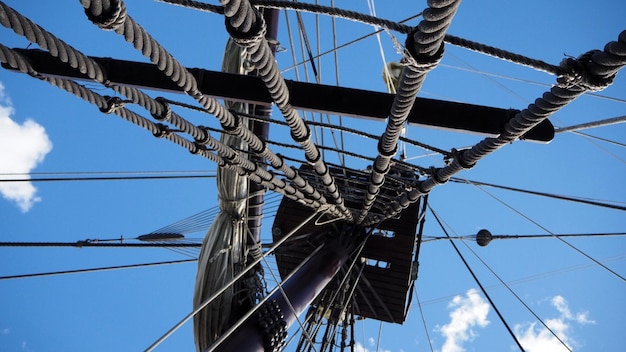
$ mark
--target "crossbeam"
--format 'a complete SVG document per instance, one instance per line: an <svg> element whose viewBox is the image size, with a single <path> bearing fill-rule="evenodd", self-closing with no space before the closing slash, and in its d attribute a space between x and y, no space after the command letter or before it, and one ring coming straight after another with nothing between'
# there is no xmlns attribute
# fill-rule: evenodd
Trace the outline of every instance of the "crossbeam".
<svg viewBox="0 0 626 352"><path fill-rule="evenodd" d="M297 109L377 120L386 119L394 98L392 94L365 90L287 80L292 106ZM422 98L418 97L408 118L409 124L426 126L496 136L500 134L508 120L515 116L518 110L508 109ZM196 78L199 90L204 94L212 97L255 104L265 104L272 103L271 97L259 77L213 71L197 68L188 68L189 72ZM169 79L153 64L90 56L107 72L107 79L113 83L147 89L182 93L182 89ZM47 52L35 49L14 49L29 58L34 69L41 74L80 80L90 80L87 76L54 58ZM554 138L554 126L546 120L521 137L527 140L548 143Z"/></svg>

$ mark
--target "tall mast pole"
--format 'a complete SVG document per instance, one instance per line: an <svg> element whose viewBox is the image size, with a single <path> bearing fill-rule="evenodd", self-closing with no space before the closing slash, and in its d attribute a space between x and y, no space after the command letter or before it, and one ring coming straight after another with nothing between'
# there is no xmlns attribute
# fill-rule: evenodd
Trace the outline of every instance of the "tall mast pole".
<svg viewBox="0 0 626 352"><path fill-rule="evenodd" d="M208 349L222 352L233 351L277 351L281 350L285 341L287 329L296 321L297 316L301 314L335 276L348 259L349 255L349 247L337 241L329 241L326 245L288 279L282 283L280 289L274 292L257 311L247 319L229 336L217 346L213 346Z"/></svg>

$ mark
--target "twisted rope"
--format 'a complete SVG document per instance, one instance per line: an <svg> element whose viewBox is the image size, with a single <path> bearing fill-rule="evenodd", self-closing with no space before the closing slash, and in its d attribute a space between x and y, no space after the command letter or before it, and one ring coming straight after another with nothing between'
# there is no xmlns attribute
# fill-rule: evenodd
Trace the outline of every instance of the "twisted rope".
<svg viewBox="0 0 626 352"><path fill-rule="evenodd" d="M92 22L97 24L102 30L114 30L119 27L122 26L126 18L126 5L122 2L106 0L88 0L83 2L88 6L84 9L87 16Z"/></svg>
<svg viewBox="0 0 626 352"><path fill-rule="evenodd" d="M295 169L285 164L283 158L268 149L265 143L245 126L241 122L239 117L233 114L216 100L202 94L197 86L197 82L191 73L179 62L130 16L123 11L116 11L124 6L114 4L124 2L120 0L109 0L109 7L99 1L81 0L83 6L88 14L88 18L100 27L112 30L121 35L154 64L169 78L204 107L206 111L218 119L227 133L239 136L248 144L252 152L268 160L274 168L283 172L292 184L296 185L298 191L291 194L304 194L308 204L318 206L328 204L326 198L322 195L304 179L300 177ZM195 139L203 141L207 134L188 126L184 126ZM264 177L269 181L273 177L266 171L259 170L258 173L265 173ZM336 210L331 209L330 213L335 214ZM235 157L240 162L246 162ZM281 183L280 187L285 188ZM159 104L163 108L163 104Z"/></svg>
<svg viewBox="0 0 626 352"><path fill-rule="evenodd" d="M340 126L327 123L312 121L306 122L311 126L317 126L348 133L358 136L375 140L380 138L379 136L360 130L347 127L342 125ZM400 141L420 148L440 154L449 159L452 155L450 152L418 141L403 137L400 137ZM283 126L287 126L286 122L274 119L261 118L253 114L247 114L239 112L233 112L237 115L256 121L269 123ZM209 113L207 111L196 106L163 98L157 98L157 100L161 99L165 102L187 108L193 110L205 113ZM216 132L224 132L221 130L216 130ZM321 148L323 146L317 146Z"/></svg>
<svg viewBox="0 0 626 352"><path fill-rule="evenodd" d="M250 2L255 6L308 12L342 18L367 24L381 27L401 33L406 34L411 33L412 27L404 24L349 10L302 2L294 2L282 0L251 0ZM568 74L558 65L553 65L543 61L484 44L448 34L445 34L445 42L460 47L541 71L559 76ZM220 6L212 5L192 0L157 0L162 2L195 9L214 13L223 14L224 9Z"/></svg>
<svg viewBox="0 0 626 352"><path fill-rule="evenodd" d="M385 131L378 141L378 155L372 166L372 171L370 175L370 182L365 195L361 212L356 223L361 223L367 216L385 180L385 176L389 173L391 158L396 154L398 141L411 109L427 74L437 66L443 56L443 39L460 4L460 0L431 0L423 13L424 19L419 23L414 32L409 34L406 46L410 55L403 60L405 65L402 71L400 84L392 106Z"/></svg>
<svg viewBox="0 0 626 352"><path fill-rule="evenodd" d="M576 65L580 70L579 72L582 82L566 85L566 87L555 86L519 113L505 125L504 132L496 138L486 138L469 149L462 152L458 152L450 164L442 168L434 169L426 180L422 181L412 190L403 194L400 199L389 206L385 213L386 217L393 217L422 195L427 193L439 184L445 183L454 175L464 169L471 168L480 160L505 145L514 141L557 111L587 91L600 89L609 85L613 80L618 70L626 65L626 30L620 33L617 41L608 42L603 51L595 50L581 56ZM571 66L571 61L567 60L563 65Z"/></svg>
<svg viewBox="0 0 626 352"><path fill-rule="evenodd" d="M292 138L300 144L304 149L307 161L313 166L325 187L330 200L334 204L347 220L352 220L352 214L346 207L334 180L317 147L311 139L311 131L299 114L289 103L289 93L286 83L279 70L267 42L264 38L265 34L265 23L259 11L246 0L220 0L224 7L224 14L226 18L226 28L235 42L243 47L247 48L252 62L257 70L260 77L265 84L272 98L283 115L291 130Z"/></svg>
<svg viewBox="0 0 626 352"><path fill-rule="evenodd" d="M26 37L30 42L35 43L43 49L47 50L54 56L58 58L63 62L78 70L89 78L99 82L105 82L105 74L99 65L58 38L40 27L2 2L0 2L0 24L12 30L17 34Z"/></svg>
<svg viewBox="0 0 626 352"><path fill-rule="evenodd" d="M534 59L523 55L506 50L452 35L446 34L445 41L450 44L476 52L510 62L554 75L560 76L566 74L559 65L554 65L538 59Z"/></svg>
<svg viewBox="0 0 626 352"><path fill-rule="evenodd" d="M297 189L251 162L238 162L240 157L231 149L231 154L227 154L224 145L213 139L207 139L207 143L212 142L211 146L221 150L232 159L227 159L208 151L204 145L196 141L192 142L170 131L166 126L151 121L129 110L125 109L122 105L112 108L111 97L105 97L98 94L89 89L70 80L44 76L36 72L26 57L0 44L0 60L14 69L49 83L77 96L82 99L95 105L102 111L107 110L138 126L147 130L157 137L166 139L186 149L193 154L198 154L214 162L219 166L232 169L241 174L247 174L253 182L261 184L271 190L276 191L293 200L300 201L313 208L321 206L318 202L307 198ZM1 2L0 10L4 9ZM336 216L340 214L330 212Z"/></svg>

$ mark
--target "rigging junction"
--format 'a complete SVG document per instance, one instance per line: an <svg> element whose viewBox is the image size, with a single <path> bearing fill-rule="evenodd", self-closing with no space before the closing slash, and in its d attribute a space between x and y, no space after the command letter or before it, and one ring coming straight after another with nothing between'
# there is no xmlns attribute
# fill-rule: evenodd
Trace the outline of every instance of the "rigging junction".
<svg viewBox="0 0 626 352"><path fill-rule="evenodd" d="M103 29L116 30L152 61L152 65L89 57L77 51L0 2L2 23L49 52L0 48L3 66L51 83L98 106L103 113L116 114L150 131L156 137L167 139L259 185L282 194L284 198L273 226L274 244L270 252L275 252L284 284L262 299L254 298L247 308L257 305L257 311L235 312L231 324L247 317L236 332L219 327L198 350L215 349L275 350L284 346L287 327L295 322L299 314L311 303L300 345L308 344L319 333L312 322L328 321L324 344L338 327L346 329L353 324L354 315L398 323L405 319L413 284L417 277L417 266L428 193L436 186L448 182L456 173L474 166L478 161L506 144L522 138L549 142L555 132L547 117L588 90L600 90L611 83L617 71L626 64L625 31L620 34L619 41L608 43L604 52L596 51L564 62L559 71L559 83L526 109L517 111L415 98L427 73L436 67L443 54L445 33L459 4L455 1L432 2L419 26L409 34L403 72L397 95L393 95L284 81L274 62L261 12L246 1L225 4L224 12L232 39L247 50L258 78L185 68L126 14L123 2L111 0L110 7L84 0L83 5L89 18ZM374 118L387 118L387 128L379 140L378 153L367 172L325 162L311 137L311 131L295 109L306 109ZM450 151L448 164L441 168L425 169L394 160L402 127L407 122L484 133L492 135L470 148ZM284 116L294 141L301 145L306 160L299 169L288 165L285 158L269 148L266 138L245 122L245 113L221 105L214 97L235 100L236 94L243 103L262 104L275 103ZM162 98L152 99L137 88L172 89L185 92L198 101L203 110L218 117L224 133L245 142L245 150L213 137L208 127L194 125L172 110L170 102ZM260 274L246 275L261 261L258 237L253 236L244 253L247 269L239 268L232 280L244 286ZM103 96L76 83L73 79L97 81L126 98ZM158 122L153 122L125 108L127 104L142 104ZM356 97L361 103L310 99L315 93L338 97ZM203 296L195 312L207 306L222 293L213 291ZM148 81L155 69L165 73L171 83L159 79ZM397 278L398 283L389 288L389 277ZM320 294L314 302L310 292ZM351 344L344 338L342 348ZM263 93L261 82L270 94ZM290 247L295 240L300 246Z"/></svg>

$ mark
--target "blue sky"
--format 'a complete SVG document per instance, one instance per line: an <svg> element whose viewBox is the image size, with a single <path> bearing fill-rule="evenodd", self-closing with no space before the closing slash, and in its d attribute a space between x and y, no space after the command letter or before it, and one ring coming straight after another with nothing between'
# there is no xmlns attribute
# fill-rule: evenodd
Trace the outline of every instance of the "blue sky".
<svg viewBox="0 0 626 352"><path fill-rule="evenodd" d="M194 263L138 269L0 281L0 351L142 351L190 311L196 267ZM215 171L215 165L125 122L51 86L21 74L0 70L0 173ZM626 284L556 239L494 241L484 249L471 242L457 243L509 323L532 351L553 350L552 340L532 317L467 248L473 249L542 318L558 331L574 351L612 351L624 346ZM217 205L213 178L176 180L35 183L36 193L16 191L21 200L8 200L6 187L0 202L0 241L75 241L90 238L133 238ZM626 4L618 0L530 2L470 1L463 2L448 33L557 64L566 56L576 56L616 39L623 26ZM621 147L564 133L548 145L517 141L483 160L460 177L535 190L626 203L624 179L626 154ZM470 235L485 227L495 234L543 234L547 232L511 209L512 208L556 234L618 232L625 230L623 212L453 183L434 189L429 200L454 235ZM440 351L515 351L514 344L447 241L423 244L417 289L434 349ZM419 96L522 110L556 80L552 76L447 45L443 64L428 76ZM128 12L186 66L219 69L227 37L221 17L148 1L127 1ZM188 257L163 249L50 249L0 248L0 276L182 259ZM86 19L78 1L6 1L6 3L86 54L148 62L116 33L100 31ZM382 60L375 36L339 51L341 85L379 91L386 89L381 78ZM600 95L614 99L585 95L553 116L556 127L625 115L626 83L623 73ZM430 351L416 301L404 326L382 324L381 351ZM621 275L626 275L626 241L621 237L567 240ZM446 149L472 145L483 137L411 126L407 136ZM426 2L377 3L377 16L398 21L422 11ZM375 351L380 324L372 320L356 325L360 351ZM157 351L190 351L194 349L190 323L161 345ZM369 26L337 20L339 45L372 31ZM282 14L278 39L287 50L277 55L280 68L293 66L286 22ZM624 143L625 125L616 125L587 131L597 136ZM374 156L376 144L346 136L347 149ZM0 42L9 47L27 48L28 41L3 27ZM332 54L321 61L322 83L336 84ZM346 124L380 135L385 125L346 118ZM400 60L389 33L380 36L387 62ZM321 52L332 47L329 18L321 17ZM336 6L368 13L367 1L336 1ZM318 52L314 18L304 16L314 53ZM196 123L217 126L215 119L180 111ZM430 236L444 235L430 215L424 232ZM421 166L441 165L441 157L423 157L412 160ZM284 130L274 128L275 139L288 138ZM423 151L408 148L408 157L419 157ZM88 85L104 95L108 92L95 84ZM288 69L284 76L294 80L296 72ZM295 54L301 62L302 52L297 44ZM175 99L191 102L187 97L172 95ZM359 161L353 161L353 167L366 167ZM289 17L294 34L296 19ZM403 35L391 33L403 44ZM265 225L264 239L271 236ZM303 68L298 76L305 81Z"/></svg>

